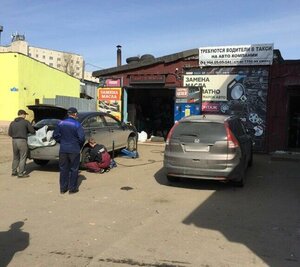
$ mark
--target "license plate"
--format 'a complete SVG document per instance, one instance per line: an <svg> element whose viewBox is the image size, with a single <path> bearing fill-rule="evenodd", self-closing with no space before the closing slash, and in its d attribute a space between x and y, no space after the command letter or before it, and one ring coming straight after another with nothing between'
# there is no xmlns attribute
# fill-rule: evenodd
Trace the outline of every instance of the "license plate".
<svg viewBox="0 0 300 267"><path fill-rule="evenodd" d="M206 146L208 145L204 146L185 146L184 150L187 152L209 152L210 146Z"/></svg>

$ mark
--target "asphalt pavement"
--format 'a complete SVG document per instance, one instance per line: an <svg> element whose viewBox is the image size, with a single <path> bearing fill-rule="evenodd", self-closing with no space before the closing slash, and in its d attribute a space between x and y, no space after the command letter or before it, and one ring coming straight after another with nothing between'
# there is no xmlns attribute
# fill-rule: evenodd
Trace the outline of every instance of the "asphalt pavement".
<svg viewBox="0 0 300 267"><path fill-rule="evenodd" d="M300 166L298 161L273 160L271 155L255 154L253 166L247 171L247 181L244 188L236 188L231 185L217 182L193 180L184 180L171 184L167 181L162 166L164 145L139 144L139 158L135 159L120 157L116 157L117 167L105 174L95 174L81 171L79 193L72 195L59 193L57 161L41 167L29 160L27 166L31 177L20 179L10 176L11 156L10 138L0 135L0 208L1 212L0 229L0 266L48 266L123 266L206 267L259 266L292 267L300 266Z"/></svg>

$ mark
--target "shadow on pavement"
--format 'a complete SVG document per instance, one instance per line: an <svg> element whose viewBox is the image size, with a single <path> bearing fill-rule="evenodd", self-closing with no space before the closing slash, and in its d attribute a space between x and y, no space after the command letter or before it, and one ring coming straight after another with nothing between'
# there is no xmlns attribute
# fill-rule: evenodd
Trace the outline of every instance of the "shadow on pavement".
<svg viewBox="0 0 300 267"><path fill-rule="evenodd" d="M38 165L33 162L30 162L26 164L26 170L29 175L31 172L38 171L53 172L57 173L57 179L59 179L59 166L57 161L50 161L49 163L43 166ZM88 179L82 174L82 170L79 170L78 183L78 187L81 185L82 181Z"/></svg>
<svg viewBox="0 0 300 267"><path fill-rule="evenodd" d="M211 196L183 219L183 223L188 225L192 224L200 228L213 230L221 232L227 239L230 242L242 244L246 246L269 266L279 267L300 266L300 165L296 162L288 162L270 161L269 155L255 155L253 167L248 169L246 184L244 188L235 188L229 185L210 183L203 181L185 181L172 184L172 186L177 186L199 190L213 189L216 190ZM169 185L162 170L155 174L156 181L164 185Z"/></svg>
<svg viewBox="0 0 300 267"><path fill-rule="evenodd" d="M79 188L83 180L87 180L87 179L84 175L80 174L79 173L78 180L78 188Z"/></svg>
<svg viewBox="0 0 300 267"><path fill-rule="evenodd" d="M178 182L170 182L167 180L165 172L163 168L162 168L157 172L156 172L154 176L157 182L162 185L182 188L193 189L198 190L196 189L207 190L223 190L234 189L234 188L231 183L226 183L217 181L209 180L189 179L178 179Z"/></svg>
<svg viewBox="0 0 300 267"><path fill-rule="evenodd" d="M23 232L21 228L24 224L24 222L23 221L19 221L12 224L11 225L9 230L4 232L0 232L0 267L4 267L8 266L8 265L14 256L15 253L25 250L29 245L29 233L25 232Z"/></svg>
<svg viewBox="0 0 300 267"><path fill-rule="evenodd" d="M55 172L59 172L59 168L58 161L51 161L45 165L39 165L31 161L26 164L26 170L28 174L29 174L34 171L40 171Z"/></svg>

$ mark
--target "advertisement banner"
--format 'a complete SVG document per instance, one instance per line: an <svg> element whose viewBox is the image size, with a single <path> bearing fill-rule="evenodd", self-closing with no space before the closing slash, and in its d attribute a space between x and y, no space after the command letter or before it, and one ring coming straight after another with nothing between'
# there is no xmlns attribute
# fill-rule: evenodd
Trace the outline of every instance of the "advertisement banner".
<svg viewBox="0 0 300 267"><path fill-rule="evenodd" d="M176 88L176 103L200 103L201 101L201 88L199 87L184 87L186 88L180 87L182 88Z"/></svg>
<svg viewBox="0 0 300 267"><path fill-rule="evenodd" d="M243 45L225 46L203 47L199 47L199 66L203 67L208 66L237 66L260 65L272 65L273 59L273 44L253 44L251 45Z"/></svg>
<svg viewBox="0 0 300 267"><path fill-rule="evenodd" d="M201 114L201 109L199 104L191 103L176 103L174 107L174 121L176 122L183 118L184 117L192 115L197 115Z"/></svg>
<svg viewBox="0 0 300 267"><path fill-rule="evenodd" d="M104 87L106 88L98 88L98 109L99 111L111 114L120 120L121 120L121 104L122 106L121 99L121 92L122 94L121 88L110 88Z"/></svg>
<svg viewBox="0 0 300 267"><path fill-rule="evenodd" d="M184 78L185 84L203 86L203 95L202 110L203 114L223 114L230 115L234 114L240 117L247 129L251 131L254 144L254 151L264 151L266 131L267 98L267 94L269 85L269 66L253 66L251 67L238 67L234 68L230 67L223 67L203 68L193 71L193 75L188 75ZM209 86L212 81L219 81L216 84L222 88L220 95L225 96L225 100L221 101L217 99L207 101L207 89L215 89L219 87Z"/></svg>
<svg viewBox="0 0 300 267"><path fill-rule="evenodd" d="M236 76L237 75L184 75L183 78L183 85L188 87L189 86L193 86L202 87L202 100L203 102L208 101L227 101L227 88L228 84L234 80Z"/></svg>
<svg viewBox="0 0 300 267"><path fill-rule="evenodd" d="M203 102L202 105L202 111L205 113L219 113L220 111L220 104L218 103L207 102Z"/></svg>

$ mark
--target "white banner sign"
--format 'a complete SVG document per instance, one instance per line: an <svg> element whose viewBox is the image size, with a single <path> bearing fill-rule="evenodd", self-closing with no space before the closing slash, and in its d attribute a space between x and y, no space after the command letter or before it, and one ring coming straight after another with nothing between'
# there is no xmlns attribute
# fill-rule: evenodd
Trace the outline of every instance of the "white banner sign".
<svg viewBox="0 0 300 267"><path fill-rule="evenodd" d="M253 45L246 45L226 46L204 47L199 47L199 66L228 66L265 65L272 65L273 59L273 44L255 44Z"/></svg>
<svg viewBox="0 0 300 267"><path fill-rule="evenodd" d="M238 75L184 75L183 78L183 86L186 87L196 87L201 86L203 90L202 91L202 100L203 102L208 101L227 101L227 90L228 84L232 82L235 78Z"/></svg>

